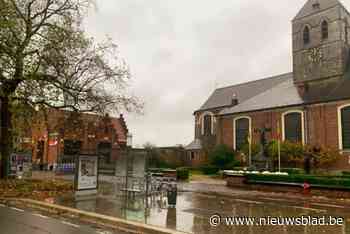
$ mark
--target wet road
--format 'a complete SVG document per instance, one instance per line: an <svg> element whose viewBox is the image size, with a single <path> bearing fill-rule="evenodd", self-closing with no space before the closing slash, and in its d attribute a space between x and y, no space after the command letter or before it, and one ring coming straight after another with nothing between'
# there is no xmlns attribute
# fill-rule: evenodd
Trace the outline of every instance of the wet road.
<svg viewBox="0 0 350 234"><path fill-rule="evenodd" d="M0 205L0 233L7 234L107 234L112 232L103 231L94 229L90 227L61 220L54 219L34 212L21 210L16 208L11 207L7 207L1 204Z"/></svg>
<svg viewBox="0 0 350 234"><path fill-rule="evenodd" d="M61 204L81 209L144 223L197 234L210 234L214 233L227 234L260 234L264 233L273 234L297 234L301 233L308 234L319 234L323 233L336 234L350 234L350 207L326 203L308 202L297 200L291 200L287 198L274 198L262 197L258 198L248 194L245 190L242 196L236 196L231 198L214 195L208 195L192 193L179 193L176 208L168 208L165 196L162 198L157 197L153 199L148 199L148 206L143 199L127 200L113 196L100 196L96 200L84 201L61 201ZM343 222L341 225L250 225L245 224L239 225L226 225L222 223L216 226L210 225L210 217L214 215L219 215L222 217L294 217L324 217L327 219L331 217L341 218Z"/></svg>
<svg viewBox="0 0 350 234"><path fill-rule="evenodd" d="M227 188L224 181L209 184L203 183L186 183L180 185L176 208L170 208L167 206L166 197L160 197L150 198L146 200L144 198L126 199L123 197L116 196L114 187L109 183L100 183L100 194L97 199L90 200L78 201L68 197L60 198L56 202L62 205L125 219L178 230L196 234L212 234L216 233L225 234L297 234L301 233L306 234L350 234L350 202L323 198L311 199L310 197L302 195L278 194ZM327 218L334 217L342 219L343 223L340 225L259 225L225 225L225 223L220 223L216 226L210 225L210 217L214 215L219 215L222 217L251 217L256 218L273 217L280 217L284 218L293 217L299 218L305 216Z"/></svg>

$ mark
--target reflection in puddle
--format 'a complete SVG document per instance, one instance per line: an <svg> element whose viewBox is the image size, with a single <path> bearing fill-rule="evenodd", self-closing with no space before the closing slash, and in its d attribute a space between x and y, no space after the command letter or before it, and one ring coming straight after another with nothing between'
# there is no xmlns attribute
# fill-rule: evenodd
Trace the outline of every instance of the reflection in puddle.
<svg viewBox="0 0 350 234"><path fill-rule="evenodd" d="M350 233L350 214L349 210L335 206L329 206L317 203L313 204L285 200L259 199L246 197L229 199L223 197L209 196L192 193L179 193L177 198L178 204L175 208L168 208L166 197L159 196L146 199L139 197L131 198L127 199L121 196L102 195L95 199L76 201L73 199L61 199L58 203L84 210L91 211L116 217L125 219L192 233L219 233L223 234L230 233L242 234L240 233L257 234L264 233L275 234L286 233L290 234L309 233L313 234L326 233L332 234L337 233L343 234ZM209 223L209 217L217 213L222 216L275 217L290 217L311 216L316 217L323 216L344 217L346 222L345 225L339 226L230 226L220 225L217 227L211 227Z"/></svg>

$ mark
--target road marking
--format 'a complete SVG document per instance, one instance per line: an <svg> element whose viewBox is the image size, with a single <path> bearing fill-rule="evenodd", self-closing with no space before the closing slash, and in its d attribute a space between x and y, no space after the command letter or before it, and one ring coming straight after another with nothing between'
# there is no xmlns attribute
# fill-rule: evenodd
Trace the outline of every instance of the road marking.
<svg viewBox="0 0 350 234"><path fill-rule="evenodd" d="M264 203L262 202L248 200L239 199L235 199L235 201L245 203L260 204Z"/></svg>
<svg viewBox="0 0 350 234"><path fill-rule="evenodd" d="M311 205L323 206L326 207L341 208L347 208L344 206L342 206L330 204L316 203L311 203Z"/></svg>
<svg viewBox="0 0 350 234"><path fill-rule="evenodd" d="M49 217L39 214L35 213L32 215L36 216L46 219L50 218Z"/></svg>
<svg viewBox="0 0 350 234"><path fill-rule="evenodd" d="M276 198L264 198L266 197L262 198L262 199L272 201L288 201L288 200Z"/></svg>
<svg viewBox="0 0 350 234"><path fill-rule="evenodd" d="M12 207L11 208L11 209L16 211L23 212L24 212L24 210Z"/></svg>
<svg viewBox="0 0 350 234"><path fill-rule="evenodd" d="M62 223L76 228L79 228L80 226L66 221L62 221Z"/></svg>
<svg viewBox="0 0 350 234"><path fill-rule="evenodd" d="M290 206L290 207L299 209L313 211L321 213L327 213L327 211L325 210L311 208L296 206Z"/></svg>
<svg viewBox="0 0 350 234"><path fill-rule="evenodd" d="M95 231L99 234L112 234L112 232L108 231Z"/></svg>

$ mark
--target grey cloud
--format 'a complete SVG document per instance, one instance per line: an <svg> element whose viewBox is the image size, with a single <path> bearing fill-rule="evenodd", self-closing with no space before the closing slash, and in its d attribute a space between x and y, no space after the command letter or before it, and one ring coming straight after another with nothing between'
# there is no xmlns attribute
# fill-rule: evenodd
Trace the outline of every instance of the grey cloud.
<svg viewBox="0 0 350 234"><path fill-rule="evenodd" d="M194 130L193 111L200 107L216 87L224 86L261 78L272 75L288 72L292 70L291 51L291 20L307 0L271 0L267 1L255 0L221 0L217 1L185 0L98 0L99 10L90 14L85 27L97 40L102 40L106 35L110 35L120 47L120 52L130 66L133 77L132 86L133 93L141 97L146 103L145 114L141 116L130 114L126 115L129 127L134 135L136 144L141 145L148 141L152 142L158 145L188 144L193 138ZM350 2L343 3L350 9Z"/></svg>

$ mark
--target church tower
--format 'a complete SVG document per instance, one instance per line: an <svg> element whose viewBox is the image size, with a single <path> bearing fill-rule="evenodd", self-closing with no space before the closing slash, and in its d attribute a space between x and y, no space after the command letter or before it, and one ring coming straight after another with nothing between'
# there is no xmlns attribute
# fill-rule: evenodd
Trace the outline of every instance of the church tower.
<svg viewBox="0 0 350 234"><path fill-rule="evenodd" d="M293 49L293 62L294 82L301 85L307 83L311 83L315 81L326 80L334 80L343 77L349 65L350 31L349 22L350 24L350 14L344 6L337 0L308 0L304 6L293 20L292 23Z"/></svg>

